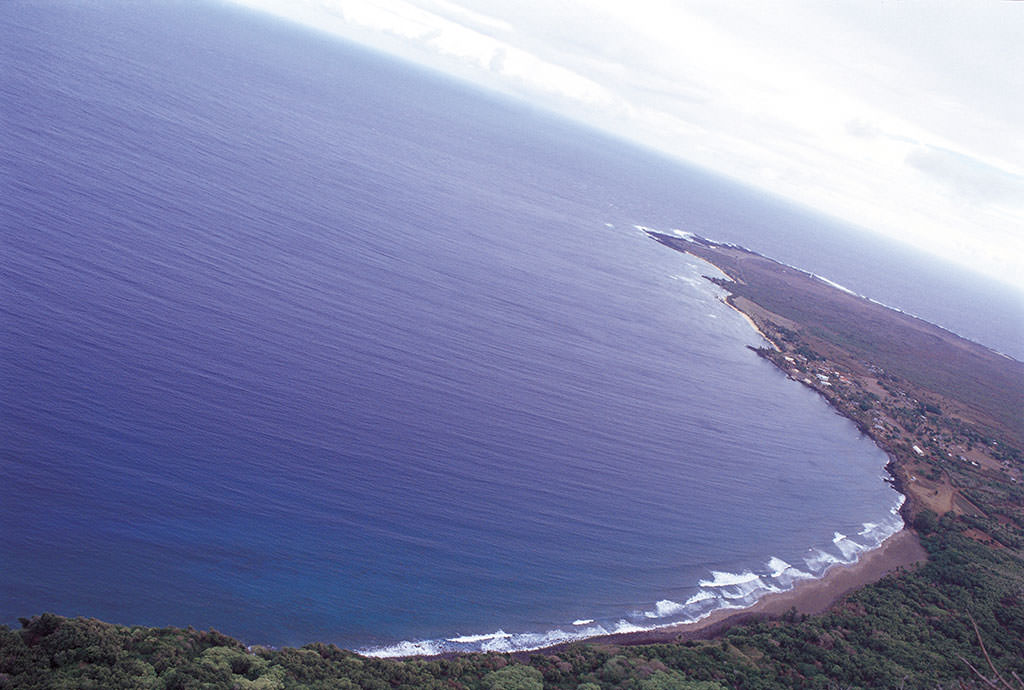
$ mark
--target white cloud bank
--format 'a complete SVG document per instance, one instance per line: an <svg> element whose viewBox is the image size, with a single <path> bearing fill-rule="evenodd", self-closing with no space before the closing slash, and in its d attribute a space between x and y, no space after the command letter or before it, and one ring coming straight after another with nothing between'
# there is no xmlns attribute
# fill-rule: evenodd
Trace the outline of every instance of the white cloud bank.
<svg viewBox="0 0 1024 690"><path fill-rule="evenodd" d="M1024 57L1019 28L1024 25L1024 3L973 3L932 1L815 3L801 0L775 0L757 3L580 0L233 0L349 39L546 106L565 115L986 272L1024 288Z"/></svg>

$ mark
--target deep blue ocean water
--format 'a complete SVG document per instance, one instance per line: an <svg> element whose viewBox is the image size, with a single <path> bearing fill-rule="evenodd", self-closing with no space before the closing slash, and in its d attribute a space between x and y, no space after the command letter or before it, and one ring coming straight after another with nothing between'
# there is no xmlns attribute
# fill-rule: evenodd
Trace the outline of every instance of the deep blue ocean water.
<svg viewBox="0 0 1024 690"><path fill-rule="evenodd" d="M0 189L0 469L0 623L46 610L134 624L212 626L252 643L297 644L318 640L382 651L525 647L556 639L689 619L717 606L741 604L872 546L899 525L896 493L883 482L885 456L812 393L789 381L746 348L760 339L701 276L712 268L648 240L634 225L683 229L744 244L1012 352L1015 302L978 277L968 277L725 182L546 115L302 29L214 3L0 3ZM990 319L961 308L984 295Z"/></svg>

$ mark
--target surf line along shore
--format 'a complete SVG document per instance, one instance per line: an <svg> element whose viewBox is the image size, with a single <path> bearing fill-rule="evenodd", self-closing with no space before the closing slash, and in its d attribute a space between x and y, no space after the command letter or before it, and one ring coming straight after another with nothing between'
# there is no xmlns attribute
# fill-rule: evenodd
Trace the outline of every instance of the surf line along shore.
<svg viewBox="0 0 1024 690"><path fill-rule="evenodd" d="M732 626L756 619L781 617L792 611L810 615L824 612L848 594L902 568L911 568L927 559L927 554L914 532L905 527L889 537L875 549L861 553L855 562L847 564L834 564L819 578L798 580L790 590L765 594L749 607L716 609L700 620L633 632L615 633L589 638L584 642L592 644L636 645L713 638ZM643 228L652 238L672 248L695 256L721 271L730 281L707 278L728 291L731 285L745 285L742 262L715 261L704 249L721 249L764 258L738 247L718 244L689 234L674 238ZM777 353L781 350L762 325L770 319L776 324L797 325L748 298L731 293L722 300L741 315ZM812 275L771 261L781 273L798 279ZM886 451L890 458L887 470L898 490L902 482L894 470L896 458ZM905 501L900 510L905 523L910 520L911 503ZM544 650L556 650L575 643L557 644ZM768 359L789 375L778 359ZM822 284L821 289L839 290L832 285ZM833 408L843 415L843 409L833 404Z"/></svg>
<svg viewBox="0 0 1024 690"><path fill-rule="evenodd" d="M552 651L578 643L593 644L639 645L712 638L724 632L732 626L757 619L781 617L793 610L799 614L817 614L825 611L846 595L901 568L909 568L926 559L927 554L914 533L904 528L890 536L877 548L860 554L856 562L849 564L835 564L828 568L821 578L798 580L792 589L766 594L749 607L733 609L717 609L698 621L671 625L642 631L610 634L591 638L575 643L564 643L539 651ZM522 652L526 656L536 652Z"/></svg>
<svg viewBox="0 0 1024 690"><path fill-rule="evenodd" d="M888 447L843 396L860 387L869 387L881 370L867 362L874 357L870 352L851 350L811 334L827 326L853 329L883 342L887 338L932 338L935 330L958 341L951 347L964 348L958 336L845 290L797 268L781 264L742 247L714 242L688 233L667 235L641 227L651 238L668 247L697 257L720 271L727 279L704 277L730 293L722 300L749 321L770 347L750 348L795 381L821 394L838 413L850 419L890 457L886 468L895 489L905 496L900 511L905 526L923 505L914 480L903 465L907 462L894 448ZM832 564L820 577L798 580L790 590L767 593L747 608L718 608L699 620L565 641L511 652L513 656L524 659L535 653L553 653L575 644L636 645L714 638L733 626L756 619L784 617L786 613L811 614L823 613L846 595L900 569L912 567L928 558L915 533L904 526L873 550L861 552L856 562ZM456 656L462 652L442 652L439 656Z"/></svg>
<svg viewBox="0 0 1024 690"><path fill-rule="evenodd" d="M739 623L762 618L780 617L791 611L809 615L823 612L854 591L871 584L902 568L909 568L926 560L928 555L915 533L904 526L875 549L861 553L855 562L833 564L819 577L798 580L792 589L767 594L750 606L742 608L720 608L697 620L636 632L611 634L587 639L586 644L640 645L713 638ZM730 286L744 283L741 265L715 261L699 248L719 248L745 253L742 249L703 240L695 235L684 235L678 239L642 228L656 241L705 261L729 277L729 282L709 277L710 281L728 291ZM722 300L741 315L775 352L781 350L762 326L767 319L794 327L791 321L772 312L751 299L731 294ZM890 463L886 467L899 489L900 479L893 471L895 458L889 453ZM791 267L775 264L780 272L810 275ZM909 520L908 503L904 502L901 511L905 523ZM573 643L563 643L550 648L555 650ZM822 289L839 290L832 286L821 285ZM779 365L778 359L769 358L772 363ZM842 408L832 405L842 414Z"/></svg>
<svg viewBox="0 0 1024 690"><path fill-rule="evenodd" d="M612 633L511 652L513 656L526 659L532 654L554 652L576 644L638 645L711 638L718 636L733 626L757 619L782 617L791 611L810 615L824 612L848 594L903 568L910 568L926 560L927 554L914 532L905 527L890 536L877 547L860 553L854 563L834 563L820 577L797 580L789 590L767 593L750 606L716 609L696 621L672 624L627 632ZM772 264L772 269L786 276L786 280L812 278L811 274L775 262L738 247L711 242L692 235L680 238L665 236L641 227L656 241L701 259L730 279L706 278L729 291L730 286L745 285L743 263L720 262L699 248L720 249L747 255ZM771 336L772 329L766 327L767 323L798 327L793 322L769 310L753 299L730 292L722 301L739 313L764 340L778 357L765 357L788 375L782 350ZM896 458L886 451L890 458L887 469L897 490L901 490L901 480L894 471ZM905 525L909 520L908 501L904 501L900 511ZM813 288L838 292L840 288L821 282ZM841 415L844 411L828 397L824 396ZM688 251L688 243L694 243L696 251ZM443 656L456 655L448 651Z"/></svg>

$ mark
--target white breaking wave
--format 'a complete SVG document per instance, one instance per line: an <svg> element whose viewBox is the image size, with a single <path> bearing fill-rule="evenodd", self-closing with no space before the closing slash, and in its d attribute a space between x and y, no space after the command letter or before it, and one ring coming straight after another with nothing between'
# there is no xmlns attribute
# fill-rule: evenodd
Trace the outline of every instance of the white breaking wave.
<svg viewBox="0 0 1024 690"><path fill-rule="evenodd" d="M382 658L386 657L431 656L441 654L446 650L437 643L430 641L403 641L396 644L363 650L358 650L356 652L365 656Z"/></svg>
<svg viewBox="0 0 1024 690"><path fill-rule="evenodd" d="M811 276L828 285L848 294L865 299L867 299L866 297L836 282L817 274L811 273Z"/></svg>
<svg viewBox="0 0 1024 690"><path fill-rule="evenodd" d="M648 618L662 618L679 613L685 609L685 605L668 599L658 601L655 606L655 610L644 612L644 616Z"/></svg>
<svg viewBox="0 0 1024 690"><path fill-rule="evenodd" d="M811 552L804 560L810 572L817 576L823 575L829 566L845 562L839 558L820 549L814 548Z"/></svg>
<svg viewBox="0 0 1024 690"><path fill-rule="evenodd" d="M589 626L570 631L556 629L541 633L507 633L500 630L493 633L462 636L440 640L414 641L404 641L396 644L360 650L356 652L365 656L381 658L390 657L423 656L432 656L452 652L466 652L470 651L497 652L529 651L562 643L580 640L614 632L631 632L628 621L620 621L620 625L611 631L599 625ZM638 631L646 629L635 626Z"/></svg>
<svg viewBox="0 0 1024 690"><path fill-rule="evenodd" d="M702 589L688 599L687 600L685 605L688 606L704 601L710 600L716 598L714 593Z"/></svg>
<svg viewBox="0 0 1024 690"><path fill-rule="evenodd" d="M721 598L725 604L745 606L751 604L766 593L782 591L778 586L764 580L761 576L749 571L741 573L732 573L717 571L712 571L712 579L698 581L701 587L717 590L715 596Z"/></svg>
<svg viewBox="0 0 1024 690"><path fill-rule="evenodd" d="M768 566L771 571L771 577L776 579L792 567L789 563L777 557L773 557L768 561Z"/></svg>
<svg viewBox="0 0 1024 690"><path fill-rule="evenodd" d="M512 635L500 630L498 632L489 634L463 636L452 638L447 638L449 642L464 644L469 644L477 642L482 642L495 639L503 639L511 637Z"/></svg>
<svg viewBox="0 0 1024 690"><path fill-rule="evenodd" d="M727 597L723 593L711 591L707 589L700 589L683 603L667 599L658 601L655 606L654 610L643 612L643 616L647 619L673 618L673 623L690 623L699 620L715 609L728 607Z"/></svg>
<svg viewBox="0 0 1024 690"><path fill-rule="evenodd" d="M682 603L669 599L658 600L651 610L633 612L632 617L640 620L619 619L603 623L587 618L576 619L565 629L558 628L539 633L510 633L500 630L491 633L464 635L436 640L409 641L357 651L365 656L379 657L432 656L445 653L478 651L487 652L529 651L603 635L642 632L677 624L698 622L717 610L746 608L766 594L791 589L798 580L820 577L833 565L854 563L861 553L876 547L904 526L902 520L895 512L892 518L879 522L864 522L856 541L838 531L833 534L832 547L839 553L830 553L822 548L812 548L804 559L807 570L802 570L782 559L774 556L767 561L765 573L759 574L747 569L741 572L711 571L711 577L699 580L699 589ZM645 626L642 621L657 621Z"/></svg>
<svg viewBox="0 0 1024 690"><path fill-rule="evenodd" d="M856 563L860 554L878 547L887 539L901 530L905 525L898 511L905 500L905 496L899 495L890 512L889 517L879 522L865 522L857 535L859 539L855 540L839 532L834 533L832 543L838 554L828 552L819 548L810 549L804 561L812 577L820 577L833 565Z"/></svg>
<svg viewBox="0 0 1024 690"><path fill-rule="evenodd" d="M858 533L858 543L864 546L866 551L875 548L891 536L903 528L904 523L899 512L906 499L902 494L897 494L896 500L890 509L888 518L877 522L864 522L862 528Z"/></svg>
<svg viewBox="0 0 1024 690"><path fill-rule="evenodd" d="M811 579L815 576L810 573L799 569L779 558L773 556L767 564L771 572L770 578L777 586L783 590L791 589L797 581L805 579Z"/></svg>
<svg viewBox="0 0 1024 690"><path fill-rule="evenodd" d="M759 576L749 571L739 574L716 571L712 571L712 579L699 581L699 586L704 587L714 587L719 588L723 587L743 585L756 580L760 580Z"/></svg>
<svg viewBox="0 0 1024 690"><path fill-rule="evenodd" d="M769 584L759 578L747 584L725 589L722 594L724 598L732 600L740 600L745 605L751 604L763 595L770 592L777 592L782 591L779 587Z"/></svg>
<svg viewBox="0 0 1024 690"><path fill-rule="evenodd" d="M857 560L858 554L866 550L867 547L843 535L837 533L837 537L842 537L833 541L847 562L852 562Z"/></svg>

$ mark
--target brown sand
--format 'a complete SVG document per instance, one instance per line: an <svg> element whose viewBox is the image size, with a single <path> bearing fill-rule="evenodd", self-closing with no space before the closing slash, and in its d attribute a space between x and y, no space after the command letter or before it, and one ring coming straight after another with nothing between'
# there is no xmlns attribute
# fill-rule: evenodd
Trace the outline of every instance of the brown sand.
<svg viewBox="0 0 1024 690"><path fill-rule="evenodd" d="M734 625L752 620L781 616L794 607L798 613L815 614L823 612L852 591L877 581L899 568L907 568L925 560L927 555L914 533L905 529L888 538L879 548L863 554L855 564L832 566L821 579L800 581L792 590L765 595L752 606L744 609L720 610L695 623L683 624L641 632L616 634L588 639L586 643L597 644L632 645L659 643L715 637Z"/></svg>

